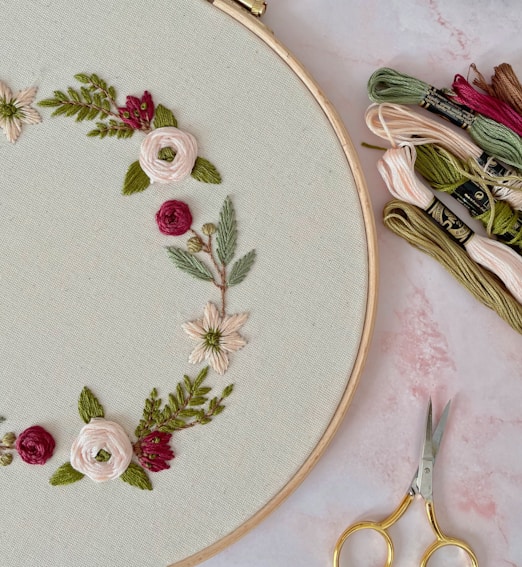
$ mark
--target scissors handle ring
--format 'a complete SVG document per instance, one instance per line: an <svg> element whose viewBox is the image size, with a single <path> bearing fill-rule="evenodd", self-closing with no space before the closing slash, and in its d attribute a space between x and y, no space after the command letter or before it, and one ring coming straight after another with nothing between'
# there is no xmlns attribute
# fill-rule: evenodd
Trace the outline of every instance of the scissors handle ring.
<svg viewBox="0 0 522 567"><path fill-rule="evenodd" d="M419 567L426 567L432 555L438 550L444 547L456 547L464 551L468 557L472 567L478 567L478 561L476 555L467 543L461 540L444 535L439 526L435 513L433 502L432 500L426 501L426 511L429 522L436 536L436 541L425 550Z"/></svg>
<svg viewBox="0 0 522 567"><path fill-rule="evenodd" d="M391 567L394 555L394 548L393 543L387 531L388 528L400 519L413 501L415 497L414 492L410 490L405 496L395 511L385 519L380 522L365 521L354 524L349 527L342 533L337 542L334 550L333 563L333 567L339 567L340 555L342 548L349 536L358 531L365 530L372 530L378 532L385 540L387 547L387 559L384 567Z"/></svg>
<svg viewBox="0 0 522 567"><path fill-rule="evenodd" d="M389 567L392 565L394 554L394 548L392 540L384 527L383 527L382 522L363 521L352 525L343 532L339 538L335 546L333 560L333 567L339 567L340 555L343 547L347 539L356 532L364 530L371 530L379 533L385 540L387 547L387 559L384 567Z"/></svg>

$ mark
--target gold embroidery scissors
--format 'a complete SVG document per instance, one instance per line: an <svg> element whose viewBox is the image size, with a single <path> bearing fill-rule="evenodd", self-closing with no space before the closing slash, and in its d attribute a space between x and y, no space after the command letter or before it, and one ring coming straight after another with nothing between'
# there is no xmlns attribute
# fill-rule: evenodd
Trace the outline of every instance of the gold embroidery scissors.
<svg viewBox="0 0 522 567"><path fill-rule="evenodd" d="M353 534L362 530L372 530L378 532L385 540L387 547L387 559L384 567L389 567L393 564L394 552L394 545L387 530L400 519L419 494L423 498L428 519L436 540L425 550L420 562L420 567L425 567L434 553L444 547L452 546L460 549L468 556L471 567L478 567L478 561L473 551L466 542L446 535L440 529L435 513L432 491L433 469L444 431L449 412L450 401L446 406L434 433L432 433L433 424L432 419L432 403L430 398L428 408L425 435L422 453L417 470L407 493L395 511L382 521L364 521L353 524L342 533L335 546L333 562L333 567L339 567L340 553L347 539Z"/></svg>

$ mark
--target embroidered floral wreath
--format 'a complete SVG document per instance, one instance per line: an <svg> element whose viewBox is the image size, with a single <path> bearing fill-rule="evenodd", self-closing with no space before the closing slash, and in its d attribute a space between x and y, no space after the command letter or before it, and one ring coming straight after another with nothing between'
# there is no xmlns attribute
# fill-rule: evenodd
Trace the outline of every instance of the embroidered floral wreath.
<svg viewBox="0 0 522 567"><path fill-rule="evenodd" d="M153 489L148 474L168 469L174 456L170 441L174 432L208 423L224 409L223 401L232 393L233 385L227 386L219 397L208 398L212 388L202 385L209 371L206 366L193 381L186 375L164 405L154 389L146 400L142 418L135 431L136 441L132 441L120 425L105 418L104 408L86 386L79 397L79 413L85 424L72 446L70 460L56 471L50 481L52 485L64 485L76 482L86 476L96 482L103 482L117 478L142 489ZM198 145L194 135L179 129L174 113L161 104L155 105L151 94L146 90L141 97L127 96L125 106L118 106L116 90L95 74L77 74L76 78L81 87L54 91L54 96L39 102L40 106L54 108L53 116L75 117L76 121L96 120L96 127L87 133L89 137L126 139L139 132L145 136L140 147L139 159L129 166L123 184L123 195L129 195L143 191L153 184L179 183L190 176L204 183L221 184L222 178L214 165L198 155ZM226 299L229 288L240 284L247 276L255 260L255 250L250 251L232 264L237 249L237 222L232 200L227 196L220 212L217 224L210 222L202 224L200 232L193 228L193 217L188 204L178 200L169 200L162 205L156 215L156 222L161 234L174 237L189 235L185 248L169 245L166 252L177 268L197 279L209 282L219 291L220 307L209 301L203 309L202 318L184 323L183 328L196 345L189 358L189 363L198 364L205 361L221 376L229 367L229 355L245 346L247 341L238 333L248 318L248 313L226 314ZM53 456L55 441L49 432L36 424L17 436L14 432L7 432L0 441L0 466L10 465L16 452L25 463L43 465ZM35 124L41 121L41 116L32 106L37 88L28 88L14 96L6 84L0 81L0 125L10 142L17 142L24 124Z"/></svg>

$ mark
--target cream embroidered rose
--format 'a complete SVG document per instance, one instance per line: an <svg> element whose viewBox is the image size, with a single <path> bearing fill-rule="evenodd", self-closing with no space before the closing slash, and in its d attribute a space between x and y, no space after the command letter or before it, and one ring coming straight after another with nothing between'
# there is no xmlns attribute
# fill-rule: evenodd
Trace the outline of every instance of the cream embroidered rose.
<svg viewBox="0 0 522 567"><path fill-rule="evenodd" d="M190 134L174 127L164 127L155 129L148 134L142 142L140 150L139 161L141 167L152 183L158 183L162 184L181 181L190 176L196 162L198 150L196 139ZM158 157L159 152L165 148L171 148L176 154L171 162Z"/></svg>
<svg viewBox="0 0 522 567"><path fill-rule="evenodd" d="M125 431L119 424L100 418L94 418L86 425L81 430L71 449L71 465L74 469L90 478L96 482L105 482L119 477L127 470L133 455L133 448L130 440Z"/></svg>

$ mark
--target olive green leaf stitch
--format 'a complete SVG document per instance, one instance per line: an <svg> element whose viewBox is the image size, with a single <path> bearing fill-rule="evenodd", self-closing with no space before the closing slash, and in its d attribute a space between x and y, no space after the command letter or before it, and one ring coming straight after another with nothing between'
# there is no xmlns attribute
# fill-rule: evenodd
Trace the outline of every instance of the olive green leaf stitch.
<svg viewBox="0 0 522 567"><path fill-rule="evenodd" d="M74 483L82 479L85 475L75 469L71 465L69 461L58 468L52 476L49 481L50 484L54 486L62 485L66 485Z"/></svg>
<svg viewBox="0 0 522 567"><path fill-rule="evenodd" d="M80 416L85 423L89 423L92 418L104 418L104 410L102 406L88 387L84 387L80 395L78 403L78 408Z"/></svg>
<svg viewBox="0 0 522 567"><path fill-rule="evenodd" d="M144 468L139 465L135 463L131 463L127 469L120 477L121 480L129 484L142 490L153 490L152 484L148 475Z"/></svg>
<svg viewBox="0 0 522 567"><path fill-rule="evenodd" d="M125 195L130 195L138 192L142 192L150 186L150 180L141 167L139 161L135 161L130 165L125 177L122 193Z"/></svg>

